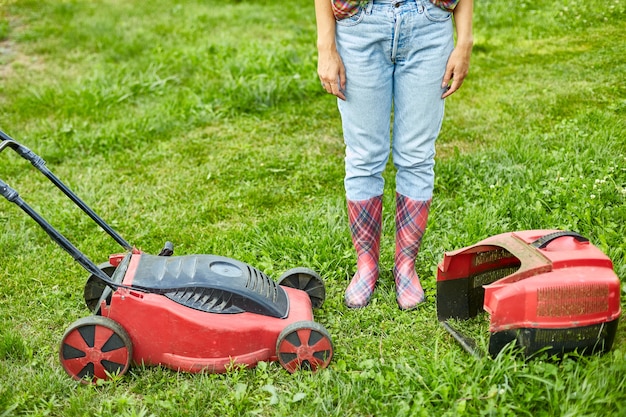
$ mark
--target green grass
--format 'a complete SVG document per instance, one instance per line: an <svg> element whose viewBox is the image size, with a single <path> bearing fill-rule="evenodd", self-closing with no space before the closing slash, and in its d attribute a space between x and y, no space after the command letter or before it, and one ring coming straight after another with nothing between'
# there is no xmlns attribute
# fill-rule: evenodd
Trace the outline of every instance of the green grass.
<svg viewBox="0 0 626 417"><path fill-rule="evenodd" d="M433 207L418 266L429 301L414 313L397 310L391 274L393 255L393 168L387 169L382 254L383 273L370 307L354 312L343 307L343 292L356 266L347 226L343 190L343 143L335 101L320 90L317 76L313 2L287 4L270 0L159 2L107 0L0 0L0 128L44 157L50 169L131 242L154 254L167 239L175 242L177 254L214 253L248 262L274 277L297 265L316 269L326 280L327 300L314 316L332 335L336 353L329 369L315 374L288 374L276 362L218 375L181 374L159 368L135 367L124 377L93 387L78 386L65 375L57 358L59 341L67 325L88 314L81 297L87 274L26 215L3 199L0 207L0 416L24 415L83 416L286 416L299 415L382 416L589 416L626 415L626 333L620 324L613 350L604 356L524 359L507 350L495 359L477 359L465 353L437 323L435 273L443 254L501 232L541 228L572 229L586 236L613 260L616 273L626 283L626 88L620 78L626 71L623 35L626 7L618 1L509 2L476 0L475 46L470 75L462 89L447 101L447 116L438 145L437 176ZM119 248L27 163L8 150L0 155L0 176L97 263ZM468 326L482 348L488 341L483 323Z"/></svg>

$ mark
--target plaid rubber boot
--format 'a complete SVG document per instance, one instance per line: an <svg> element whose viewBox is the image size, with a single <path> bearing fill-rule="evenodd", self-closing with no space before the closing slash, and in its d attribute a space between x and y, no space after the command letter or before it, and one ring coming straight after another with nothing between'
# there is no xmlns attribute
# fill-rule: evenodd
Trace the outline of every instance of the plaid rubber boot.
<svg viewBox="0 0 626 417"><path fill-rule="evenodd" d="M357 255L357 271L346 290L345 295L345 304L351 308L361 308L367 305L374 290L379 274L379 263L382 208L382 195L368 200L360 201L348 201L348 213L351 236Z"/></svg>
<svg viewBox="0 0 626 417"><path fill-rule="evenodd" d="M397 301L400 309L407 310L415 307L425 299L423 289L415 269L415 263L420 247L422 237L425 232L431 200L425 201L413 200L396 192L396 244L394 273Z"/></svg>

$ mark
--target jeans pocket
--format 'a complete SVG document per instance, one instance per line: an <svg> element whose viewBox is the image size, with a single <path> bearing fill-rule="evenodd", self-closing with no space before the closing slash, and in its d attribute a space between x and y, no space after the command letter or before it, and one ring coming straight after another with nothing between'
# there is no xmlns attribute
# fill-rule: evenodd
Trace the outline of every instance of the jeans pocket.
<svg viewBox="0 0 626 417"><path fill-rule="evenodd" d="M337 20L336 21L337 25L349 27L350 26L354 26L358 24L363 20L365 13L363 7L359 7L358 11L354 14L353 15L343 19Z"/></svg>
<svg viewBox="0 0 626 417"><path fill-rule="evenodd" d="M424 13L426 17L430 20L434 22L442 22L451 19L452 14L449 12L435 5L429 0L422 0L424 5Z"/></svg>

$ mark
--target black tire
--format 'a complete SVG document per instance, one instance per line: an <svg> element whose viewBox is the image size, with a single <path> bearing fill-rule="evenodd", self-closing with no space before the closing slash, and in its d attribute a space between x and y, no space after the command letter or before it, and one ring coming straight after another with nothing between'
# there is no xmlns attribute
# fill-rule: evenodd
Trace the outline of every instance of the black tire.
<svg viewBox="0 0 626 417"><path fill-rule="evenodd" d="M326 297L325 284L319 275L314 271L308 268L298 267L287 271L278 279L278 284L284 286L297 289L304 291L308 294L314 309L320 308L324 302Z"/></svg>
<svg viewBox="0 0 626 417"><path fill-rule="evenodd" d="M130 337L121 325L107 317L93 315L77 320L67 329L62 339L59 352L59 357L62 365L67 374L76 380L86 384L94 383L98 380L105 380L110 379L112 375L123 375L130 368L132 357L132 343Z"/></svg>
<svg viewBox="0 0 626 417"><path fill-rule="evenodd" d="M280 334L277 340L276 350L278 359L280 363L288 372L293 373L298 370L303 369L315 372L328 366L332 358L334 349L330 335L326 329L321 325L312 321L301 321L293 323L285 328Z"/></svg>

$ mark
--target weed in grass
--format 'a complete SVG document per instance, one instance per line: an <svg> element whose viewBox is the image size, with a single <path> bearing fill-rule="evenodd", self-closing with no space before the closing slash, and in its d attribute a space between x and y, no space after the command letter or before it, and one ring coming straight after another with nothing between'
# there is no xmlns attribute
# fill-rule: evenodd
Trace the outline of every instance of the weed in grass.
<svg viewBox="0 0 626 417"><path fill-rule="evenodd" d="M32 357L33 351L19 333L11 330L0 331L0 359L7 361L22 361L30 359Z"/></svg>

